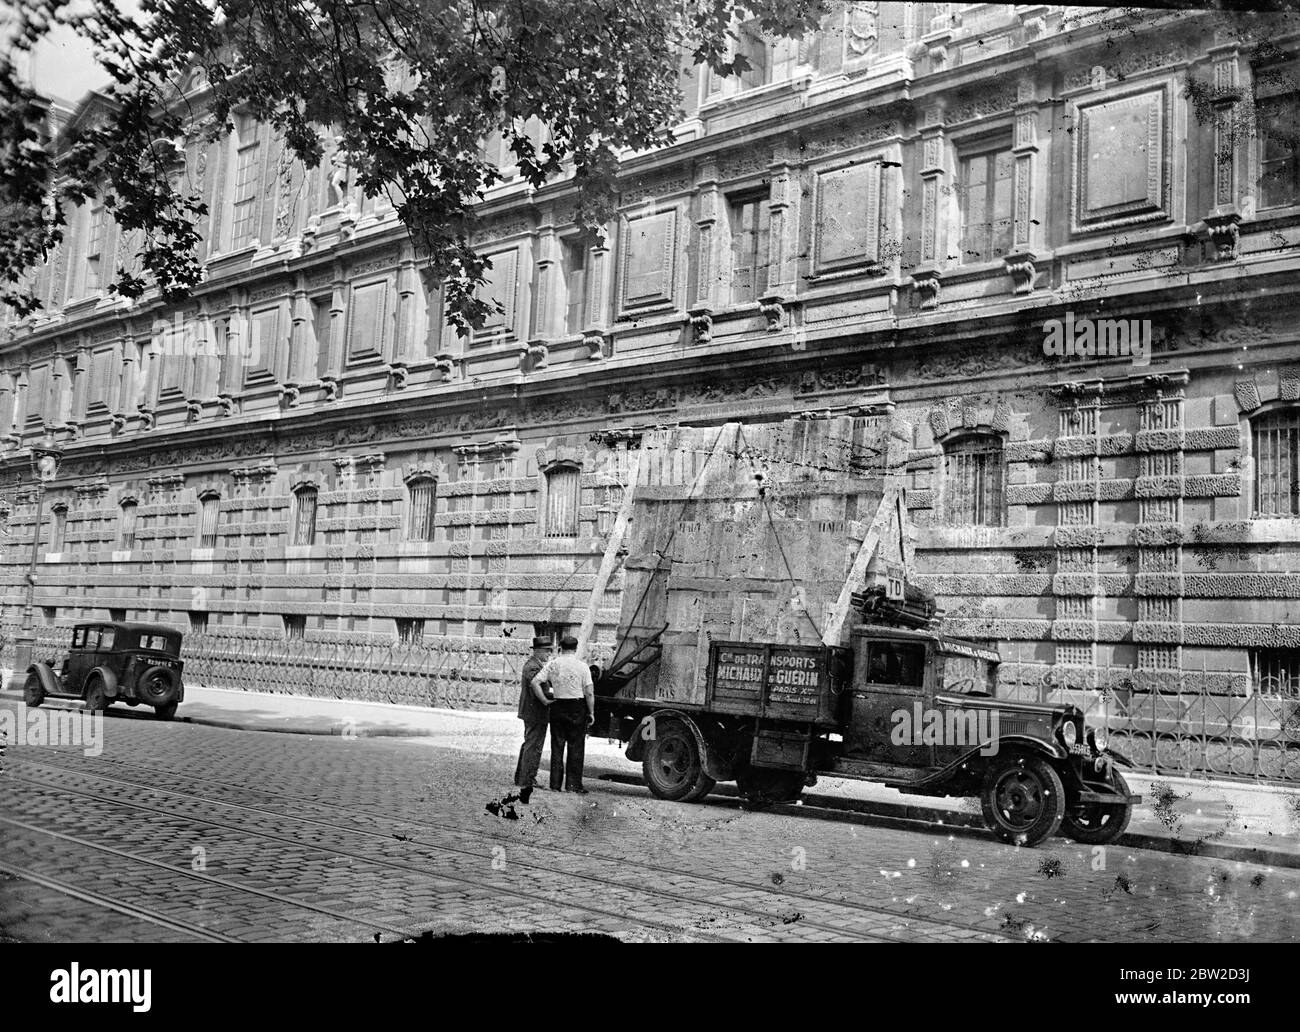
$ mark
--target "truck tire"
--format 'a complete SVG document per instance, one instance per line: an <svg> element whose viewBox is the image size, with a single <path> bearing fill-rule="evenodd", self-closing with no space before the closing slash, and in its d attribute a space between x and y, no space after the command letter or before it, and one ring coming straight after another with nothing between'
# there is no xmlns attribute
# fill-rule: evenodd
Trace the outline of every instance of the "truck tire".
<svg viewBox="0 0 1300 1032"><path fill-rule="evenodd" d="M140 701L155 707L163 706L175 700L178 693L179 683L175 672L168 668L159 666L148 669L138 678L136 689Z"/></svg>
<svg viewBox="0 0 1300 1032"><path fill-rule="evenodd" d="M23 695L24 704L29 707L38 707L45 700L46 694L37 673L33 672L28 674L24 682Z"/></svg>
<svg viewBox="0 0 1300 1032"><path fill-rule="evenodd" d="M1118 838L1126 829L1131 818L1133 808L1131 804L1114 805L1086 804L1079 813L1067 814L1062 821L1061 834L1083 844L1108 844ZM1126 781L1118 771L1111 770L1111 783L1115 790L1125 796L1129 795L1129 789Z"/></svg>
<svg viewBox="0 0 1300 1032"><path fill-rule="evenodd" d="M760 809L781 802L792 802L800 798L807 776L800 772L750 766L737 775L737 785L749 808Z"/></svg>
<svg viewBox="0 0 1300 1032"><path fill-rule="evenodd" d="M178 707L178 703L174 700L165 704L155 707L155 717L160 720L167 721L172 720Z"/></svg>
<svg viewBox="0 0 1300 1032"><path fill-rule="evenodd" d="M1065 812L1065 795L1062 780L1050 763L1038 756L1021 756L991 765L986 772L981 789L981 803L986 824L997 836L1014 845L1033 846L1052 835L1058 830Z"/></svg>
<svg viewBox="0 0 1300 1032"><path fill-rule="evenodd" d="M643 760L643 775L650 790L657 798L673 801L695 801L710 792L716 782L704 772L703 759L694 733L682 720L669 718L656 722L654 737L646 742Z"/></svg>

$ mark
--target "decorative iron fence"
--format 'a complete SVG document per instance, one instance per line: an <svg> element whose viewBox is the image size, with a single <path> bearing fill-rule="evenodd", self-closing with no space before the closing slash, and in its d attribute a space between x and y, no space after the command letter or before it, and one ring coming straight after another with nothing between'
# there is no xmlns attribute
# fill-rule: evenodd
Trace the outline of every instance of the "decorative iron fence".
<svg viewBox="0 0 1300 1032"><path fill-rule="evenodd" d="M508 639L432 638L417 642L284 639L214 634L187 634L183 646L186 683L231 689L451 708L481 708L515 704L518 680L527 652L517 652Z"/></svg>
<svg viewBox="0 0 1300 1032"><path fill-rule="evenodd" d="M1111 746L1146 772L1178 776L1207 776L1300 783L1300 687L1292 679L1264 677L1254 686L1246 678L1184 671L1162 678L1160 684L1138 684L1116 671L1105 671L1099 679L1104 688L1061 688L1051 673L1046 674L1037 694L1039 702L1072 702L1084 711L1086 724L1107 729Z"/></svg>

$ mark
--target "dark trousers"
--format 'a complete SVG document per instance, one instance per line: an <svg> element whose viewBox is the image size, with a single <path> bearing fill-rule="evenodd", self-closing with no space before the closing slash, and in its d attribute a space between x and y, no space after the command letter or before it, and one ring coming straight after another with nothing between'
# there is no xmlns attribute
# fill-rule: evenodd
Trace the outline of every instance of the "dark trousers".
<svg viewBox="0 0 1300 1032"><path fill-rule="evenodd" d="M550 708L550 727L551 741L549 781L552 790L560 790L562 783L565 788L574 790L582 788L583 770L585 752L587 705L584 699L570 700L555 701Z"/></svg>
<svg viewBox="0 0 1300 1032"><path fill-rule="evenodd" d="M524 723L524 740L521 747L514 777L514 784L522 789L535 783L548 730L548 714L544 713L538 718Z"/></svg>

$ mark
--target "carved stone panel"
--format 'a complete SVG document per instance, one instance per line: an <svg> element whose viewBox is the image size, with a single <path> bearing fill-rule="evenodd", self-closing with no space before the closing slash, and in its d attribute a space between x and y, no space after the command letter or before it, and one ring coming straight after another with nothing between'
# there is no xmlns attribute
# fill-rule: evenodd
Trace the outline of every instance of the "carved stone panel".
<svg viewBox="0 0 1300 1032"><path fill-rule="evenodd" d="M1075 232L1169 218L1170 166L1168 92L1163 86L1117 98L1077 106L1077 127L1075 135L1075 187L1072 202Z"/></svg>
<svg viewBox="0 0 1300 1032"><path fill-rule="evenodd" d="M247 352L244 356L245 384L252 385L269 381L274 378L276 341L279 335L280 315L280 305L252 311L248 324L247 331L250 335Z"/></svg>
<svg viewBox="0 0 1300 1032"><path fill-rule="evenodd" d="M485 272L486 281L479 289L477 296L492 305L494 310L488 314L482 328L475 333L475 343L486 343L496 340L510 340L516 337L516 315L517 305L519 248L512 248L488 255L493 267Z"/></svg>
<svg viewBox="0 0 1300 1032"><path fill-rule="evenodd" d="M661 307L675 307L677 209L627 217L623 226L622 245L620 308L622 312Z"/></svg>
<svg viewBox="0 0 1300 1032"><path fill-rule="evenodd" d="M347 349L347 363L352 364L376 361L383 356L389 303L389 280L384 279L354 286L351 293Z"/></svg>
<svg viewBox="0 0 1300 1032"><path fill-rule="evenodd" d="M820 172L817 177L815 265L818 273L860 265L873 265L879 261L880 240L881 170L880 160Z"/></svg>

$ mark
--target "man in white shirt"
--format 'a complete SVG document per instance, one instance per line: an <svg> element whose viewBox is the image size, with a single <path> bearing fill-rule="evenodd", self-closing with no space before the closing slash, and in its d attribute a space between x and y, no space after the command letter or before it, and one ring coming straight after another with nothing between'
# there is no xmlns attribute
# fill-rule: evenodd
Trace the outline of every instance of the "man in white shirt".
<svg viewBox="0 0 1300 1032"><path fill-rule="evenodd" d="M586 730L595 720L594 687L589 668L577 655L577 639L567 635L560 642L560 654L551 658L533 679L534 688L548 683L554 700L549 709L551 741L550 764L550 788L558 792L562 786L568 791L583 794L588 792L582 785Z"/></svg>

